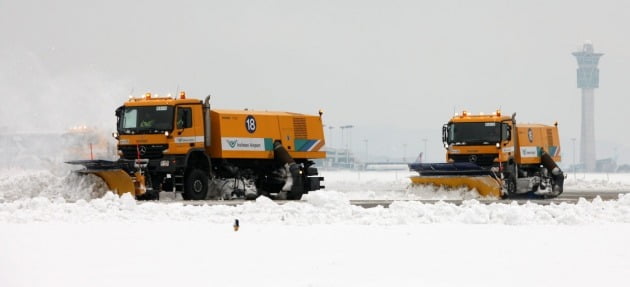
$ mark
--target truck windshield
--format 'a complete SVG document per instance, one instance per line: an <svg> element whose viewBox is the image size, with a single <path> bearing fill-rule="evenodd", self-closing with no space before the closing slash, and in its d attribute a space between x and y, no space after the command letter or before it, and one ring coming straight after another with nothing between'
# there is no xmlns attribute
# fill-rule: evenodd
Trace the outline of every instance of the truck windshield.
<svg viewBox="0 0 630 287"><path fill-rule="evenodd" d="M501 141L501 123L493 122L468 122L464 123L449 123L447 131L447 144L463 145L480 144L478 145L491 144L495 144Z"/></svg>
<svg viewBox="0 0 630 287"><path fill-rule="evenodd" d="M146 106L144 107L126 107L121 111L119 121L118 132L122 134L155 133L161 133L165 131L173 131L173 107L169 106Z"/></svg>

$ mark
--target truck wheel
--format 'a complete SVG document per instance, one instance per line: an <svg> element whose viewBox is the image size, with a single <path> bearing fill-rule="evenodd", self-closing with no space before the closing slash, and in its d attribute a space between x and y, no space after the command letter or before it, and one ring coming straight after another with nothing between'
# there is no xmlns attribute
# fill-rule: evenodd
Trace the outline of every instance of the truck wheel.
<svg viewBox="0 0 630 287"><path fill-rule="evenodd" d="M203 171L198 169L193 169L186 175L183 194L182 195L183 199L188 200L205 200L207 196L208 190L208 178L207 174Z"/></svg>
<svg viewBox="0 0 630 287"><path fill-rule="evenodd" d="M511 196L515 195L517 190L515 189L517 188L516 184L516 180L513 176L509 176L507 180L506 179L506 184L507 194L506 198Z"/></svg>
<svg viewBox="0 0 630 287"><path fill-rule="evenodd" d="M301 200L303 193L301 192L293 192L289 191L287 194L287 199L290 200Z"/></svg>
<svg viewBox="0 0 630 287"><path fill-rule="evenodd" d="M297 186L294 185L291 190L287 192L286 197L286 199L291 200L301 200L302 197L305 192L304 191L301 184L303 182L299 181Z"/></svg>
<svg viewBox="0 0 630 287"><path fill-rule="evenodd" d="M159 192L155 190L148 190L146 193L137 197L138 200L159 200Z"/></svg>

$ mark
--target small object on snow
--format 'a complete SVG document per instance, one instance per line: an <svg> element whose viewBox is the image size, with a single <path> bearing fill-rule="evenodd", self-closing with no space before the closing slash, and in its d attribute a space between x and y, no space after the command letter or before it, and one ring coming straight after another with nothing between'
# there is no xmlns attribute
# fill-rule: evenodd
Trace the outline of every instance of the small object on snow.
<svg viewBox="0 0 630 287"><path fill-rule="evenodd" d="M239 220L237 219L236 218L233 226L234 230L234 231L238 231L239 227Z"/></svg>

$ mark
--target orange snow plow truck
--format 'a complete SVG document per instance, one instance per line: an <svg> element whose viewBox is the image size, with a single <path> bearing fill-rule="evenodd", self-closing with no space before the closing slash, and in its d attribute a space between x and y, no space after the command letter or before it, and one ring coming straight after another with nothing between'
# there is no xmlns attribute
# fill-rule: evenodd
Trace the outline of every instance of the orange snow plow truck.
<svg viewBox="0 0 630 287"><path fill-rule="evenodd" d="M184 200L225 199L241 198L252 199L262 195L280 199L300 199L303 194L322 188L323 177L319 177L312 159L325 158L325 153L322 149L325 144L321 110L317 116L294 113L240 110L216 110L210 108L210 95L203 101L196 99L188 99L182 91L178 97L157 97L148 93L139 98L132 97L116 110L117 130L113 135L117 141L117 147L120 158L116 161L92 160L79 160L66 162L85 166L78 173L94 174L102 178L111 190L119 194L130 193L139 199L157 200L161 191L180 192Z"/></svg>
<svg viewBox="0 0 630 287"><path fill-rule="evenodd" d="M516 124L515 115L509 116L502 115L500 111L487 115L473 115L465 112L455 115L443 128L443 142L446 149L446 163L414 163L409 165L410 169L419 172L418 176L410 177L413 185L432 185L453 188L462 188L475 189L482 196L507 198L520 195L548 198L556 197L562 193L565 175L556 163L561 160L557 122L553 125L531 124Z"/></svg>

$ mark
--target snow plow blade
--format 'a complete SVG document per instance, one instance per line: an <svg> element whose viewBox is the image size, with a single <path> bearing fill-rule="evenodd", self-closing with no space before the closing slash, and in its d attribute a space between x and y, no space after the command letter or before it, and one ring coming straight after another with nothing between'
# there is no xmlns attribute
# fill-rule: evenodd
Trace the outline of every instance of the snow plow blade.
<svg viewBox="0 0 630 287"><path fill-rule="evenodd" d="M74 171L81 174L93 174L104 180L110 190L115 192L119 195L126 193L130 193L135 196L138 195L134 181L130 175L118 166L115 162L100 160L79 160L75 161L68 161L67 164L84 165L84 169Z"/></svg>
<svg viewBox="0 0 630 287"><path fill-rule="evenodd" d="M475 189L481 196L488 197L501 197L501 186L495 179L489 176L416 176L410 178L413 185L431 185L455 189L465 187L470 190Z"/></svg>
<svg viewBox="0 0 630 287"><path fill-rule="evenodd" d="M493 197L500 198L502 194L500 181L492 175L490 171L484 169L473 163L431 163L427 164L419 163L409 165L410 169L418 172L421 175L411 177L412 185L431 185L435 186L455 189L464 187L470 190L475 189L481 196L488 197Z"/></svg>

